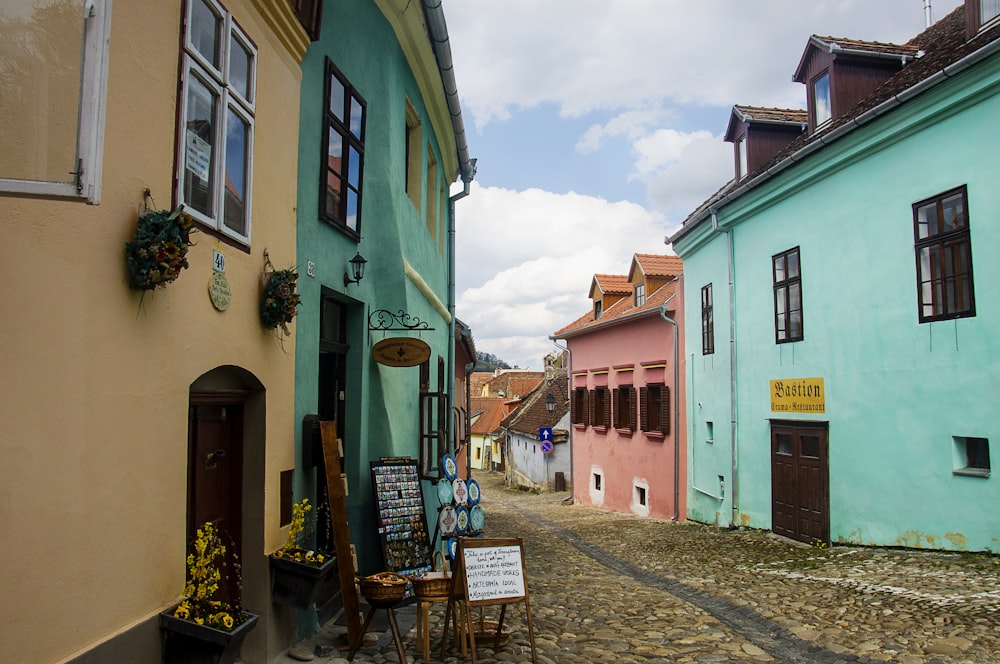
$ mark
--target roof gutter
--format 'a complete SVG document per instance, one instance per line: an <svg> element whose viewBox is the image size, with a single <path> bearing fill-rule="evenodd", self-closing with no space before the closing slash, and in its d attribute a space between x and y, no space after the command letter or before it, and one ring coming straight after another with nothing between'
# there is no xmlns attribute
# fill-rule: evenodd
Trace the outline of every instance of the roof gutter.
<svg viewBox="0 0 1000 664"><path fill-rule="evenodd" d="M475 159L470 158L461 108L459 101L449 38L441 0L422 0L422 6L433 50L435 54L445 93L455 136L460 175L467 188L476 175Z"/></svg>
<svg viewBox="0 0 1000 664"><path fill-rule="evenodd" d="M551 341L568 339L577 336L620 324L626 323L644 317L657 315L660 307L642 310L625 315L616 317L600 323L594 323L590 324L585 327L562 334L551 335L548 337ZM669 302L673 295L666 301Z"/></svg>
<svg viewBox="0 0 1000 664"><path fill-rule="evenodd" d="M710 209L718 209L752 189L760 185L787 168L803 160L823 147L841 138L845 135L873 121L914 97L937 85L946 79L957 75L1000 50L1000 38L975 51L857 116L807 144L781 161L746 182L723 194L717 199L704 207L701 213L668 239L671 244L677 242L701 223L714 215L709 213Z"/></svg>

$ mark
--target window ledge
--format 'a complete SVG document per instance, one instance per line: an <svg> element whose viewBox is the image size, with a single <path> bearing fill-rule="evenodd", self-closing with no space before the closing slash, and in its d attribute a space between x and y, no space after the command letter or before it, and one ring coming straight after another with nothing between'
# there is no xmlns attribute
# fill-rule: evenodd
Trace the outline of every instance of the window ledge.
<svg viewBox="0 0 1000 664"><path fill-rule="evenodd" d="M660 432L654 431L647 431L643 432L647 438L652 439L657 441L661 441L666 438L666 434Z"/></svg>
<svg viewBox="0 0 1000 664"><path fill-rule="evenodd" d="M607 427L601 426L594 426L592 427L594 431L594 432L601 433L607 433L608 429Z"/></svg>
<svg viewBox="0 0 1000 664"><path fill-rule="evenodd" d="M990 477L990 469L970 468L953 469L953 474L956 475L986 478Z"/></svg>
<svg viewBox="0 0 1000 664"><path fill-rule="evenodd" d="M622 428L615 428L615 430L618 434L622 436L631 437L634 432L632 429Z"/></svg>
<svg viewBox="0 0 1000 664"><path fill-rule="evenodd" d="M588 427L587 426L586 424L578 423L573 423L573 425L574 429L579 430L584 430Z"/></svg>

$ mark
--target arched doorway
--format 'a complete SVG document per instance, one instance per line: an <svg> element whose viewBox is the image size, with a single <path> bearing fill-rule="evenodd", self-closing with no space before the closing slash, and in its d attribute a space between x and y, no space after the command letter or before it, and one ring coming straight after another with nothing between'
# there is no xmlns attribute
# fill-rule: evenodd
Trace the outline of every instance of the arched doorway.
<svg viewBox="0 0 1000 664"><path fill-rule="evenodd" d="M187 533L189 542L204 522L213 522L227 547L229 575L220 585L222 600L231 601L242 595L243 604L258 593L251 587L240 588L239 577L248 582L257 557L250 553L263 550L263 532L260 526L263 520L265 400L263 385L254 375L239 367L223 365L203 374L190 385L188 416ZM238 564L243 574L235 573Z"/></svg>

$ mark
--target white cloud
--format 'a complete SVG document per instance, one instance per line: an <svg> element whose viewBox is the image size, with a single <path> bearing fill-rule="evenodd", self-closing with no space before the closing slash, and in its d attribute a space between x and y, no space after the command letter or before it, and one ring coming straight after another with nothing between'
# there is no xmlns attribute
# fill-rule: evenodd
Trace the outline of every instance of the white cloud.
<svg viewBox="0 0 1000 664"><path fill-rule="evenodd" d="M670 253L663 241L665 231L662 219L635 203L610 201L574 193L562 195L536 190L516 191L473 184L470 196L461 200L456 207L458 317L471 326L478 350L490 352L511 363L541 369L541 357L552 349L546 337L590 310L588 293L594 273L626 273L633 253Z"/></svg>
<svg viewBox="0 0 1000 664"><path fill-rule="evenodd" d="M486 171L494 181L473 183L472 195L457 204L458 316L471 326L478 348L519 366L541 369L543 356L554 348L546 337L589 310L588 290L594 272L624 273L634 252L670 253L662 238L733 175L733 146L722 141L725 117L733 104L803 108L805 87L790 80L811 34L903 43L924 29L923 3L916 0L769 0L763 3L739 3L728 0L504 0L448 0L445 8L461 103L472 153L494 169ZM562 155L549 150L543 164L534 163L529 150L491 161L489 152L478 152L477 142L499 123L525 141L520 145L553 145L553 116L576 120L568 143L574 152ZM535 173L581 173L580 168L559 169L559 157L591 170L591 186L607 186L605 198L588 195L572 183L563 183L563 196L533 188L506 189L503 168L513 169L505 180L523 182ZM605 200L637 180L645 186L646 199L640 203ZM934 12L938 19L958 6L962 0L936 0Z"/></svg>

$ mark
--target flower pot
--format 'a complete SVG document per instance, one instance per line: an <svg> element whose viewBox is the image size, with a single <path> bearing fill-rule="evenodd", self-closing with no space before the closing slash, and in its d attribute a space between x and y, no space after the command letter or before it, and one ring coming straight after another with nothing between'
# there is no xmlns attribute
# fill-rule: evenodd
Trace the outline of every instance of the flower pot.
<svg viewBox="0 0 1000 664"><path fill-rule="evenodd" d="M336 575L336 557L330 556L320 566L272 556L270 562L272 577L272 601L293 606L300 609L307 609L316 603L331 575Z"/></svg>
<svg viewBox="0 0 1000 664"><path fill-rule="evenodd" d="M232 664L236 659L244 639L257 622L259 616L244 611L245 620L228 632L204 625L199 625L189 620L173 617L173 610L160 613L160 625L163 636L163 664Z"/></svg>

